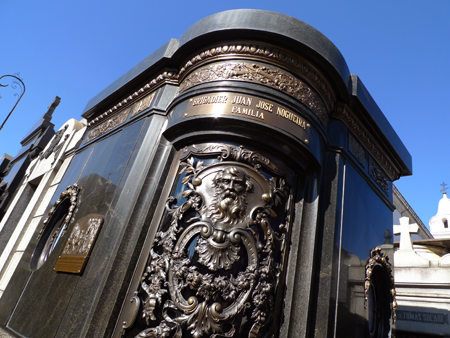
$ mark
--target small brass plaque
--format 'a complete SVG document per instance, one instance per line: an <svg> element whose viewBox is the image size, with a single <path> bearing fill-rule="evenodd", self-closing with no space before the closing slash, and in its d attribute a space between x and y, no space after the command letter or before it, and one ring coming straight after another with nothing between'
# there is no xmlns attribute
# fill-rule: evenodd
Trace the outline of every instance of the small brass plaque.
<svg viewBox="0 0 450 338"><path fill-rule="evenodd" d="M81 272L84 267L87 257L85 256L62 256L64 255L60 256L54 268L55 271L59 271L73 273L81 273Z"/></svg>
<svg viewBox="0 0 450 338"><path fill-rule="evenodd" d="M56 263L54 269L56 271L66 272L70 273L81 274L86 264L96 239L104 220L102 216L97 214L90 214L77 221L65 245L63 252Z"/></svg>
<svg viewBox="0 0 450 338"><path fill-rule="evenodd" d="M218 116L222 115L235 116L263 122L282 129L298 138L307 144L309 143L310 131L310 124L299 114L268 100L257 97L239 94L223 92L209 95L198 96L190 99L184 115L184 119L192 116L207 115L211 115Z"/></svg>

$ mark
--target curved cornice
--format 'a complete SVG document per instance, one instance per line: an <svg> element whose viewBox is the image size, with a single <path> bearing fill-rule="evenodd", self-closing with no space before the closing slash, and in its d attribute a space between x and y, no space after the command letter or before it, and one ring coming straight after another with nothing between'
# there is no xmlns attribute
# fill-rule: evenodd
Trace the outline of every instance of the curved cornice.
<svg viewBox="0 0 450 338"><path fill-rule="evenodd" d="M264 10L246 9L236 9L217 13L202 19L194 24L186 30L179 40L180 44L180 49L194 41L213 33L221 32L229 34L233 31L239 31L239 36L243 38L260 35L264 36L266 41L270 38L278 43L282 43L291 49L298 49L301 47L303 51L307 51L316 55L320 55L328 64L330 64L345 82L350 74L348 67L344 58L336 46L330 40L317 30L311 26L293 17L283 14ZM299 44L296 46L292 44L295 40ZM281 41L283 37L286 41Z"/></svg>
<svg viewBox="0 0 450 338"><path fill-rule="evenodd" d="M275 46L279 50L267 55L274 62L285 57L283 50L288 50L295 54L299 54L311 64L304 70L312 72L309 81L313 81L314 74L319 70L323 74L327 74L327 79L340 97L348 95L347 83L350 73L347 65L342 55L333 43L320 32L303 22L287 15L263 10L256 10L243 9L222 12L206 17L188 28L179 40L173 39L145 59L92 99L88 103L82 115L88 119L98 115L98 110L104 110L111 102L113 95L126 95L123 89L139 86L144 82L145 78L152 77L168 69L179 69L182 62L196 50L204 50L219 41L225 41L237 36L240 40L264 43ZM267 53L267 47L251 46L250 53L256 47L255 57L260 52ZM299 69L304 69L306 62L297 65ZM296 67L295 62L290 65ZM328 102L328 98L324 97L324 100ZM310 66L314 64L315 70ZM323 85L319 84L318 89ZM287 63L291 62L286 59Z"/></svg>

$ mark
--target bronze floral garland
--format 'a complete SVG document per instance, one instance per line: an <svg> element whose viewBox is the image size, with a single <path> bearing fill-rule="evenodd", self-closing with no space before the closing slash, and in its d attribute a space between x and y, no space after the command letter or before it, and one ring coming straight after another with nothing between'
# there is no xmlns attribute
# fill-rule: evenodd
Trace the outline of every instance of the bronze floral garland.
<svg viewBox="0 0 450 338"><path fill-rule="evenodd" d="M80 187L75 183L74 185L68 186L64 192L62 192L58 200L54 204L50 211L48 213L48 217L44 221L41 229L38 235L37 240L41 237L44 231L50 220L60 204L67 198L70 198L70 206L66 216L63 223L65 228L64 227L62 236L66 230L69 223L73 215L74 210L77 204L77 197L80 191Z"/></svg>
<svg viewBox="0 0 450 338"><path fill-rule="evenodd" d="M364 307L367 309L368 304L369 292L371 284L371 280L374 267L377 265L381 265L385 270L388 274L390 278L390 283L391 303L393 324L397 323L396 322L396 314L397 306L395 286L394 279L392 275L392 265L390 264L388 255L382 253L380 247L376 247L370 251L370 257L367 264L366 263L365 274Z"/></svg>

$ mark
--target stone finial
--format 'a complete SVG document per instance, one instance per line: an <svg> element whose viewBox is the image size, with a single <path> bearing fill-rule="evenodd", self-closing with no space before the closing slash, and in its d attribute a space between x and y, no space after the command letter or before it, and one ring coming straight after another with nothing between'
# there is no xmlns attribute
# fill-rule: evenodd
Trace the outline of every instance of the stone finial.
<svg viewBox="0 0 450 338"><path fill-rule="evenodd" d="M56 96L55 97L54 99L47 109L47 111L44 115L44 119L45 118L51 119L53 113L56 108L59 104L61 100L60 97Z"/></svg>

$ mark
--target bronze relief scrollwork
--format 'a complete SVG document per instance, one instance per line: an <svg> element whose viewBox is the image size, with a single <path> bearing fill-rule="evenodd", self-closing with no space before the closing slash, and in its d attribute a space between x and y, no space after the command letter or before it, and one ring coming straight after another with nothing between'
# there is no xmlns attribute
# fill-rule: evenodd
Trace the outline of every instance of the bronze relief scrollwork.
<svg viewBox="0 0 450 338"><path fill-rule="evenodd" d="M149 262L141 278L140 289L133 301L140 306L141 329L129 331L138 337L207 337L211 338L228 337L270 337L276 294L281 275L288 224L289 189L284 177L274 174L278 169L271 161L257 153L238 147L220 144L195 149L195 155L185 150L189 154L180 164L180 178L178 198L185 202L177 204L176 197L170 197L167 203L168 214L155 238L151 248Z"/></svg>

